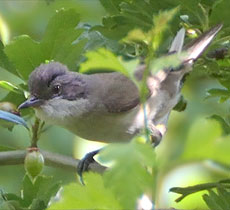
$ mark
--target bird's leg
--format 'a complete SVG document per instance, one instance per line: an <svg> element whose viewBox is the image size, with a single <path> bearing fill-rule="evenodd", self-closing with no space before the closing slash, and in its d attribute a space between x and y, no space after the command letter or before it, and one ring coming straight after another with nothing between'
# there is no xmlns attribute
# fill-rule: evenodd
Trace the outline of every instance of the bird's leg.
<svg viewBox="0 0 230 210"><path fill-rule="evenodd" d="M100 149L93 151L86 154L79 162L77 168L77 172L80 178L80 180L82 183L83 185L84 183L82 176L83 172L88 171L89 165L94 162L95 162L94 157L97 154L102 150Z"/></svg>
<svg viewBox="0 0 230 210"><path fill-rule="evenodd" d="M150 132L150 139L153 146L156 147L160 143L163 136L166 130L166 126L162 124L154 125L154 123L152 122L148 124L148 128Z"/></svg>

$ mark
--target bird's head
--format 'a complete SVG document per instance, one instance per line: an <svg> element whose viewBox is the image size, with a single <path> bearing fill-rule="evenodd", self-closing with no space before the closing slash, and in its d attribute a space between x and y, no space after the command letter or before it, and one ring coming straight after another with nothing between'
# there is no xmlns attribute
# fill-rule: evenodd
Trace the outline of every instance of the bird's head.
<svg viewBox="0 0 230 210"><path fill-rule="evenodd" d="M70 72L66 66L58 62L51 62L47 64L42 64L38 67L30 74L28 84L29 86L30 98L20 105L19 109L30 107L37 108L41 106L48 101L56 99L62 99L70 101L76 100L76 99L85 97L85 84L81 76L82 75L77 74L73 72Z"/></svg>

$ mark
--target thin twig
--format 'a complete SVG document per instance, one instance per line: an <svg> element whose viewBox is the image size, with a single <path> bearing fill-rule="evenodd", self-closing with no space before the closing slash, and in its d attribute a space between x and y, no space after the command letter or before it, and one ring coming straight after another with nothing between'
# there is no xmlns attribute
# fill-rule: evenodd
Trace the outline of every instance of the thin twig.
<svg viewBox="0 0 230 210"><path fill-rule="evenodd" d="M36 116L34 124L32 127L32 136L31 143L31 147L37 147L37 142L39 139L39 131L40 125L40 121Z"/></svg>

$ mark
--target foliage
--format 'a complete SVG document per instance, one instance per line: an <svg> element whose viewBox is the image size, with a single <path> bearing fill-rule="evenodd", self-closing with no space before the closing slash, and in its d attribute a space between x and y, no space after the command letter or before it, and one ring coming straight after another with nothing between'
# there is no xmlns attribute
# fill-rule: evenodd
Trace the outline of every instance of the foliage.
<svg viewBox="0 0 230 210"><path fill-rule="evenodd" d="M58 191L60 187L60 183L51 184L52 182L52 177L44 176L38 176L34 182L33 183L27 174L26 174L23 180L21 192L19 196L15 194L1 192L0 207L0 209L37 209L35 210L43 209L47 207L49 202L50 202L51 197L55 196Z"/></svg>
<svg viewBox="0 0 230 210"><path fill-rule="evenodd" d="M176 193L177 193L182 195L175 201L178 202L180 201L190 194L195 193L199 191L206 190L208 191L208 194L203 194L203 198L209 208L212 210L216 209L221 210L229 209L230 207L230 202L229 198L230 198L229 186L230 180L229 179L225 180L222 180L218 182L214 183L209 183L201 184L184 188L174 187L176 188L171 188L170 191ZM216 187L216 192L212 189L214 188L215 189Z"/></svg>
<svg viewBox="0 0 230 210"><path fill-rule="evenodd" d="M5 103L7 101L17 105L28 97L27 84L30 73L42 63L46 63L53 60L67 65L70 70L85 73L116 71L121 73L133 80L138 86L143 103L145 96L146 75L150 72L155 73L163 68L176 67L180 64L176 54L159 58L159 55L166 52L174 34L178 30L180 25L198 35L220 20L224 22L225 28L214 44L212 52L201 58L196 68L203 68L207 74L217 79L222 88L213 88L207 91L209 99L213 97L218 97L222 103L229 99L230 84L229 69L230 64L228 51L229 45L229 14L221 11L228 4L227 0L208 1L204 0L185 1L181 0L170 1L166 0L159 1L151 0L100 0L101 4L107 12L107 16L103 17L101 25L93 25L81 24L79 15L72 9L61 9L50 19L41 41L35 40L26 34L15 37L10 43L4 46L0 41L0 67L21 79L22 83L17 85L4 80L0 80L0 87L8 92L7 96L1 100ZM142 137L136 137L131 143L119 145L110 145L103 150L99 158L101 162L112 162L112 166L102 175L88 173L84 175L86 186L82 186L76 182L62 187L61 198L52 199L57 193L61 186L60 182L55 182L51 177L38 175L32 181L27 173L23 180L22 191L21 195L1 192L0 209L54 209L93 208L134 209L137 205L137 200L145 193L151 195L151 200L156 201L157 195L159 164L156 159L156 155L151 146L140 142ZM211 159L215 161L225 162L227 155L227 149L223 150L223 146L229 146L227 140L230 130L228 117L224 118L215 113L210 118L218 122L213 123L208 120L208 126L202 122L194 123L192 132L188 134L188 139L180 156L181 160L202 160ZM229 197L228 182L221 181L187 188L174 188L170 191L182 194L181 199L190 194L202 190L209 190L207 194L202 197L210 209L229 209ZM21 117L5 111L0 111L1 126L4 119L4 126L12 130L13 124L20 124L27 128L31 137L31 145L35 146L41 133L46 131L45 125L37 120L32 125L26 122L22 117L28 121L28 112L23 112ZM133 75L133 69L137 68L140 60L146 64L146 71L142 81L136 81ZM176 109L184 110L186 106L183 97ZM215 144L217 138L226 138L224 143L219 146ZM0 151L8 151L13 149L5 146L0 146ZM171 163L169 161L159 173L164 173ZM224 153L217 158L213 151ZM209 147L209 152L202 152L205 147ZM200 128L205 132L205 136L201 134ZM216 131L216 125L220 125ZM216 187L217 191L211 190ZM46 1L51 5L51 1ZM215 49L220 46L220 50Z"/></svg>

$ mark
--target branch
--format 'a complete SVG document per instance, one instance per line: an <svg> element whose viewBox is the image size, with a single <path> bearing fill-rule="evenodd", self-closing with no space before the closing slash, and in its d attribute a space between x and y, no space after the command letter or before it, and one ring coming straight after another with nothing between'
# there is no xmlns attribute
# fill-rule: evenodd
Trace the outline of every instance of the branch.
<svg viewBox="0 0 230 210"><path fill-rule="evenodd" d="M59 154L46 151L42 150L40 150L44 158L46 167L47 166L56 167L68 170L73 172L77 172L77 168L79 161L78 159L75 159L71 157ZM27 153L27 150L14 150L16 151L12 151L0 152L0 166L7 165L15 165L24 164L24 160ZM102 166L99 163L95 162L91 164L90 163L89 169L95 172L102 173L105 171L106 167Z"/></svg>
<svg viewBox="0 0 230 210"><path fill-rule="evenodd" d="M212 183L208 183L200 184L192 186L186 187L174 187L169 190L171 192L177 193L180 194L182 194L174 201L179 202L189 195L200 191L207 190L214 188L216 188L222 185L223 186L226 188L230 188L230 180L228 179L226 180L222 180L218 182Z"/></svg>

